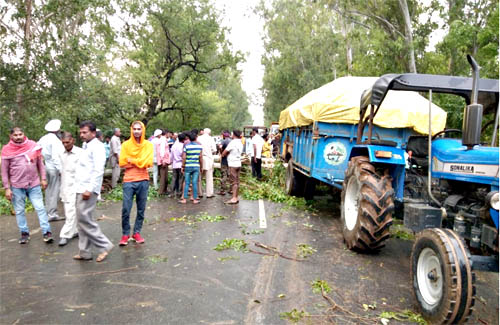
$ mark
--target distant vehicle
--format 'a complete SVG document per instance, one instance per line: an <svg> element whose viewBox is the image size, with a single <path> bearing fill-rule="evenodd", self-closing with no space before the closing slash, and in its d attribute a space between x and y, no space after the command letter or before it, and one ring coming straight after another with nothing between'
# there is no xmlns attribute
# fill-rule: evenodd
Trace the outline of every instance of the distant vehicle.
<svg viewBox="0 0 500 325"><path fill-rule="evenodd" d="M279 133L279 122L272 122L270 129L270 134L275 134Z"/></svg>
<svg viewBox="0 0 500 325"><path fill-rule="evenodd" d="M268 133L268 128L264 126L244 126L243 129L243 134L246 140L245 143L245 148L244 152L248 155L251 149L251 141L249 141L251 138L251 134L253 129L257 127L259 135L263 136Z"/></svg>
<svg viewBox="0 0 500 325"><path fill-rule="evenodd" d="M267 127L263 126L244 126L243 129L243 134L245 138L251 138L251 133L254 128L256 128L258 129L258 133L262 136L267 133L269 129Z"/></svg>

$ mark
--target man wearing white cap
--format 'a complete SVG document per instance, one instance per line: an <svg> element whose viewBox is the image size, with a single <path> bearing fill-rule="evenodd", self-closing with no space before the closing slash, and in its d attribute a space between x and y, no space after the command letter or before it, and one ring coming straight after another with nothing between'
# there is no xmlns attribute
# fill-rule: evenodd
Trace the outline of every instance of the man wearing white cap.
<svg viewBox="0 0 500 325"><path fill-rule="evenodd" d="M42 148L42 155L45 161L47 181L48 183L45 194L45 205L47 212L49 222L58 220L62 220L65 218L58 216L57 207L60 189L60 175L62 168L60 158L65 149L61 141L56 134L60 129L61 121L57 119L49 121L45 126L45 130L49 132L41 138L38 143Z"/></svg>
<svg viewBox="0 0 500 325"><path fill-rule="evenodd" d="M153 138L151 141L153 145L153 178L154 188L158 190L158 169L157 156L157 152L156 148L159 143L160 143L162 134L162 130L158 129L154 130Z"/></svg>
<svg viewBox="0 0 500 325"><path fill-rule="evenodd" d="M211 131L209 128L205 128L203 134L198 137L198 142L202 145L203 151L202 150L203 160L203 164L202 168L204 177L205 175L206 185L206 197L210 198L214 197L213 178L213 172L214 162L213 155L216 151L216 146L215 142L211 136ZM201 175L200 178L201 181Z"/></svg>

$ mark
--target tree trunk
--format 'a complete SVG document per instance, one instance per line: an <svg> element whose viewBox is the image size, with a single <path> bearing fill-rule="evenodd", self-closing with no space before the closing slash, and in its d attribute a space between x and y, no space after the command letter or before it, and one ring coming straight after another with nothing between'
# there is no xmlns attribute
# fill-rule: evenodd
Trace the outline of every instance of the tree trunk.
<svg viewBox="0 0 500 325"><path fill-rule="evenodd" d="M417 73L414 50L412 34L412 26L408 7L407 0L399 0L399 4L402 11L405 24L405 40L408 47L409 55L409 69L411 73Z"/></svg>
<svg viewBox="0 0 500 325"><path fill-rule="evenodd" d="M352 49L351 42L349 36L349 30L350 32L349 24L344 17L340 14L338 16L340 20L341 30L341 32L344 38L346 46L346 59L347 71L347 75L350 76L352 75Z"/></svg>
<svg viewBox="0 0 500 325"><path fill-rule="evenodd" d="M31 30L32 20L32 0L25 0L26 18L24 26L24 62L25 72L27 75L30 68L30 64L31 48L30 50L32 34ZM11 121L15 123L19 118L23 111L24 106L24 102L23 93L24 88L23 84L17 85L17 93L16 97L17 111L13 108L10 112L10 117Z"/></svg>

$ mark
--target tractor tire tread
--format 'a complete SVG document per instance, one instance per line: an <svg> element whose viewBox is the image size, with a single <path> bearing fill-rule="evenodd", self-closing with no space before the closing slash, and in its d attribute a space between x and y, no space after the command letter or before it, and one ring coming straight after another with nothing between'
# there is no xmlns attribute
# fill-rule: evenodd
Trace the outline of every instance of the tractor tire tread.
<svg viewBox="0 0 500 325"><path fill-rule="evenodd" d="M350 177L356 177L360 185L358 216L360 225L357 231L346 231L344 228L344 238L348 248L360 251L377 251L386 245L382 243L390 237L389 229L392 224L392 216L394 209L394 200L393 202L394 191L392 188L391 177L388 175L379 175L374 167L369 161L368 157L361 156L352 158L348 165L344 182L344 188L346 188ZM343 191L343 200L345 195L345 191Z"/></svg>

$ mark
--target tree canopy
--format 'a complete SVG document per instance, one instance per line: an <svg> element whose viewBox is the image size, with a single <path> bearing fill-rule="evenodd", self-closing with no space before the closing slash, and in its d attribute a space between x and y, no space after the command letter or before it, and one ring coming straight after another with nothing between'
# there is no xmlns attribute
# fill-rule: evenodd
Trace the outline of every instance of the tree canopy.
<svg viewBox="0 0 500 325"><path fill-rule="evenodd" d="M279 112L310 91L336 78L348 75L365 76L378 76L388 73L406 73L411 72L467 76L471 74L465 54L472 54L482 67L481 77L498 79L498 45L499 39L498 16L498 2L490 0L470 1L432 1L426 6L423 1L409 0L390 1L344 0L274 0L261 2L257 10L265 22L265 54L262 60L265 70L263 86L265 118L267 122L279 120ZM463 102L449 96L435 96L435 101L449 112L449 125L456 127L460 125ZM446 32L445 36L434 48L430 47L430 34L438 28ZM438 19L432 16L438 12Z"/></svg>
<svg viewBox="0 0 500 325"><path fill-rule="evenodd" d="M139 119L146 123L150 134L155 128L167 128L175 131L204 127L212 128L214 133L252 123L248 110L249 98L242 88L242 76L237 65L245 59L243 54L233 50L227 36L229 30L222 25L222 13L214 6L215 0L89 0L72 2L57 0L6 0L0 7L0 129L0 144L7 141L9 128L15 125L25 127L30 138L37 139L44 134L43 126L51 118L61 118L65 130L76 133L80 121L87 119L97 120L99 129L109 132L113 127L121 127L127 134L131 121ZM390 0L262 0L254 12L261 16L265 25L263 65L265 69L262 90L266 124L278 120L279 112L308 92L336 78L348 75L377 76L387 73L412 72L468 76L471 72L464 56L471 53L482 67L481 77L498 78L499 9L497 1L489 0ZM435 96L435 101L449 112L449 125L460 126L463 103L449 96ZM430 37L437 28L446 34L437 44L430 44ZM492 117L485 117L486 125Z"/></svg>
<svg viewBox="0 0 500 325"><path fill-rule="evenodd" d="M0 125L6 131L15 124L24 127L31 138L37 139L44 133L43 126L50 118L60 118L66 130L76 132L80 121L90 119L96 121L99 128L106 131L119 126L127 133L131 122L138 119L148 124L148 128L159 127L179 131L194 127L211 127L216 132L233 127L239 127L250 120L247 97L241 86L241 76L236 64L244 59L240 53L232 50L226 36L228 30L220 25L221 14L209 0L188 1L184 0L116 1L88 0L69 3L56 0L35 1L29 0L9 0L0 9L0 57L0 107L2 115ZM0 144L7 141L7 131L0 134Z"/></svg>

